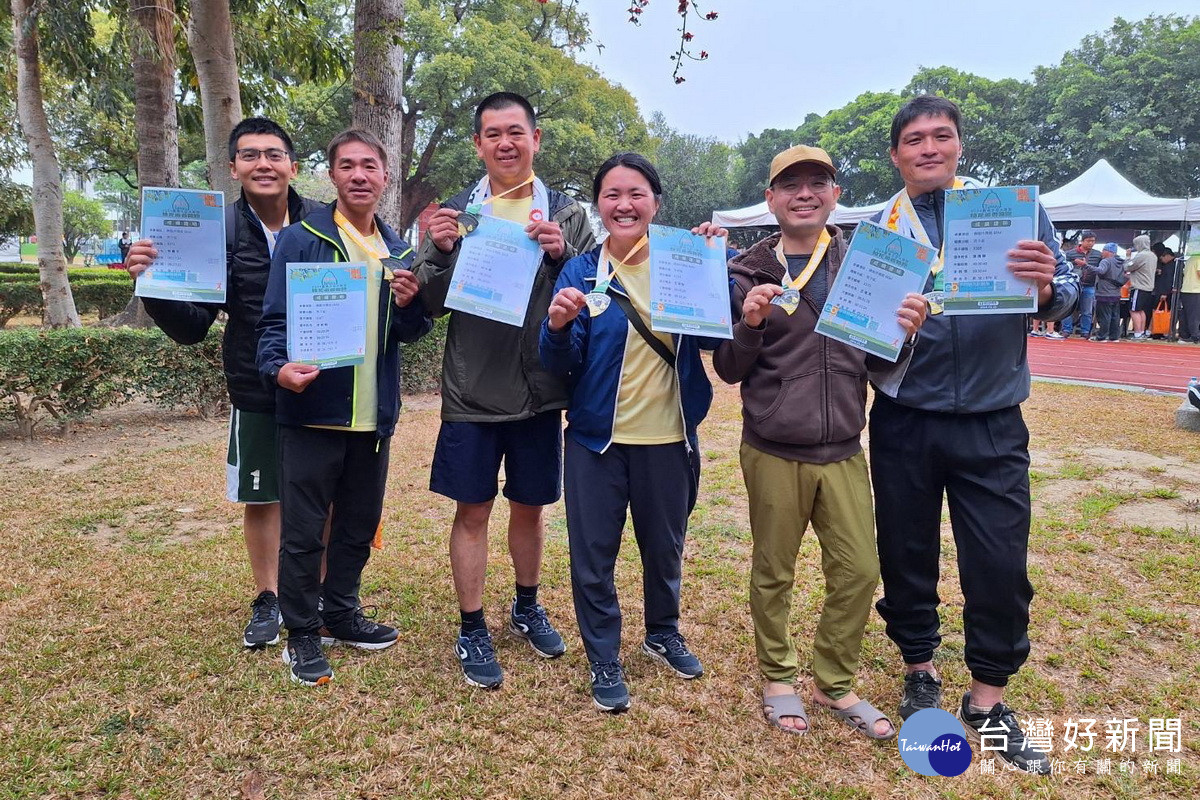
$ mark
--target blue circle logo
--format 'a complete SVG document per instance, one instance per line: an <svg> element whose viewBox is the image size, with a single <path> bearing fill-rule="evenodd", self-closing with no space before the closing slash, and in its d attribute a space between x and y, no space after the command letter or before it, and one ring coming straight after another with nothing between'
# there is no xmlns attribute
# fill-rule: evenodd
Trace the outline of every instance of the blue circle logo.
<svg viewBox="0 0 1200 800"><path fill-rule="evenodd" d="M965 737L965 731L960 721L947 711L939 709L923 709L915 713L902 723L897 740L902 759L909 768L921 775L953 777L964 773L972 761L972 751Z"/></svg>

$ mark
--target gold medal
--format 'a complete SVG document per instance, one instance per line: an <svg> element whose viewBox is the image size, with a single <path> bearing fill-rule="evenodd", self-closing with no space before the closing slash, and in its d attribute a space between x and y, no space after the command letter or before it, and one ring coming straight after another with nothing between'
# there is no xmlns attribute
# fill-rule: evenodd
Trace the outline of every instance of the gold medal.
<svg viewBox="0 0 1200 800"><path fill-rule="evenodd" d="M930 315L938 315L943 313L944 307L945 296L943 291L931 291L923 295L927 302L928 310Z"/></svg>

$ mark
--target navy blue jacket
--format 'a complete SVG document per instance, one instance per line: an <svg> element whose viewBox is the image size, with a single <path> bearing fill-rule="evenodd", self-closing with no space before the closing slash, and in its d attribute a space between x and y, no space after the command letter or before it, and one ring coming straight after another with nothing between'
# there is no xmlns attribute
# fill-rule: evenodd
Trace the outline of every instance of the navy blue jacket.
<svg viewBox="0 0 1200 800"><path fill-rule="evenodd" d="M286 268L288 263L349 261L348 255L333 217L334 205L310 213L302 222L284 229L277 240L260 323L257 363L259 373L268 384L275 384L278 371L287 361L287 334ZM415 300L402 310L394 304L388 282L380 281L380 290L377 360L377 436L392 436L400 405L400 342L415 342L433 327L421 301ZM276 415L278 423L288 425L322 425L346 427L351 425L354 406L355 366L324 369L300 394L281 387L276 387ZM375 222L391 255L401 261L406 269L412 269L413 249L377 216Z"/></svg>
<svg viewBox="0 0 1200 800"><path fill-rule="evenodd" d="M539 355L546 369L565 378L568 384L567 435L594 452L603 453L611 443L626 341L630 324L621 309L614 302L603 315L593 318L585 307L569 326L558 332L550 331L548 318L543 322L539 339ZM698 448L697 428L708 412L714 393L699 353L701 349L715 350L722 340L688 335L674 335L677 383L688 447ZM573 287L585 293L593 290L600 246L571 260L563 268L554 288L554 294L566 287ZM626 294L617 277L610 284L612 292Z"/></svg>
<svg viewBox="0 0 1200 800"><path fill-rule="evenodd" d="M1019 405L1029 396L1031 379L1027 359L1026 314L1010 314L949 316L941 314L928 316L921 328L910 363L898 387L882 383L872 374L874 386L902 405L923 410L958 414L987 412ZM1054 322L1070 315L1076 306L1080 292L1078 279L1061 253L1053 225L1044 208L1039 208L1038 238L1047 245L1057 261L1050 302L1031 317ZM945 192L940 190L913 198L914 208L934 248L941 247ZM931 273L924 291L932 291L934 278ZM883 225L886 210L872 220Z"/></svg>

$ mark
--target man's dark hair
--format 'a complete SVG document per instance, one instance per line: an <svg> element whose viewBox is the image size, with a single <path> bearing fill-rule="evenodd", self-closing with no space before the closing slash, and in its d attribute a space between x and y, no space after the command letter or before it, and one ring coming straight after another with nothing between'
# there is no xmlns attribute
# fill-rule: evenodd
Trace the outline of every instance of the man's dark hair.
<svg viewBox="0 0 1200 800"><path fill-rule="evenodd" d="M389 161L383 144L375 135L363 129L349 128L334 136L329 143L326 150L326 156L329 169L333 168L338 148L344 144L351 142L359 142L373 149L380 158L382 165L386 168Z"/></svg>
<svg viewBox="0 0 1200 800"><path fill-rule="evenodd" d="M663 192L660 178L654 166L642 155L632 152L622 152L612 156L600 166L595 176L593 184L593 202L597 201L601 191L601 187L604 177L613 169L619 166L635 170L646 178L656 200L661 201Z"/></svg>
<svg viewBox="0 0 1200 800"><path fill-rule="evenodd" d="M475 135L480 135L482 128L482 116L485 111L492 110L499 110L514 106L522 108L525 112L531 133L537 128L536 115L532 106L526 98L517 93L503 91L494 93L483 99L476 108L474 113L473 130Z"/></svg>
<svg viewBox="0 0 1200 800"><path fill-rule="evenodd" d="M961 139L961 113L957 105L953 101L939 96L929 95L921 95L911 99L901 107L892 120L890 135L891 148L896 149L899 144L900 134L905 127L918 118L944 116L951 120L960 139Z"/></svg>
<svg viewBox="0 0 1200 800"><path fill-rule="evenodd" d="M250 117L242 120L231 131L228 144L229 158L232 163L236 157L238 140L244 135L260 134L276 136L282 140L291 160L296 160L293 143L288 135L279 124L269 118L261 117Z"/></svg>

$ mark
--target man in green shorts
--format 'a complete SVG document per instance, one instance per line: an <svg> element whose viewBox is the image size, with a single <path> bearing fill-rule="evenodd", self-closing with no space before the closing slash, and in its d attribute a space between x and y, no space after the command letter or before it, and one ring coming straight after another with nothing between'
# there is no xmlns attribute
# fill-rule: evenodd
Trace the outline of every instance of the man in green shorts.
<svg viewBox="0 0 1200 800"><path fill-rule="evenodd" d="M184 345L202 342L221 310L228 314L223 341L224 370L231 402L230 430L227 463L227 498L244 505L244 534L257 593L243 638L244 647L257 648L279 643L281 618L277 596L280 531L274 390L261 383L255 362L258 339L256 327L259 322L275 239L283 227L301 219L322 204L300 196L289 184L298 169L290 136L276 123L266 118L247 118L234 127L229 140L230 171L243 188L238 199L226 206L227 298L223 305L143 298L147 313L170 338ZM124 263L134 278L154 263L157 253L151 240L144 239L133 244Z"/></svg>

